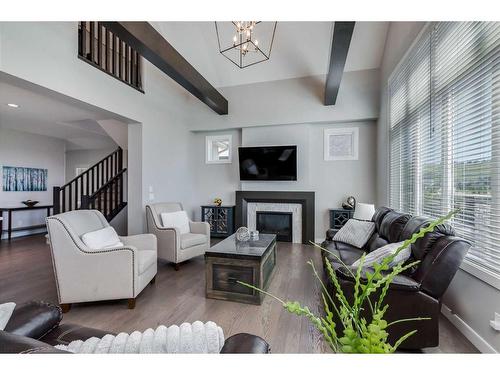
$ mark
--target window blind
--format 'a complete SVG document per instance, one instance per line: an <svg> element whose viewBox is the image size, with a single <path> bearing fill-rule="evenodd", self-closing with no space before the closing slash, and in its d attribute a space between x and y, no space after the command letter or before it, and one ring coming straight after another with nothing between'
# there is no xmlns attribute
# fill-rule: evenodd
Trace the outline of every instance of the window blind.
<svg viewBox="0 0 500 375"><path fill-rule="evenodd" d="M392 207L416 215L423 215L435 218L459 207L460 212L452 221L458 235L470 241L473 245L467 256L469 261L500 278L500 23L490 22L438 22L431 25L415 44L389 79L390 131L390 203Z"/></svg>

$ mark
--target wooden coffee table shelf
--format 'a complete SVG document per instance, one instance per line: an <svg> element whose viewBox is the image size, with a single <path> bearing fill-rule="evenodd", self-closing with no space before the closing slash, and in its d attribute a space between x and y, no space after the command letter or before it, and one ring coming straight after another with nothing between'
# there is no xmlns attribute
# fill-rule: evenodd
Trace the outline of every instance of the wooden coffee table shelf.
<svg viewBox="0 0 500 375"><path fill-rule="evenodd" d="M270 282L276 263L276 234L261 234L258 241L239 242L233 234L207 251L205 255L206 271L206 297L211 298L260 305L264 299L264 294L242 285L236 282L241 281L255 286L266 291Z"/></svg>

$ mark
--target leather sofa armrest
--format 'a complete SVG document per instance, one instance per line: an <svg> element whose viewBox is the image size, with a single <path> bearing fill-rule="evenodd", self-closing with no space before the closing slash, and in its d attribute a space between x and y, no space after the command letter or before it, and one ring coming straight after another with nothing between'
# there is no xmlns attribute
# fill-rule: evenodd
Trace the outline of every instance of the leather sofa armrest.
<svg viewBox="0 0 500 375"><path fill-rule="evenodd" d="M67 345L73 341L80 340L84 341L92 337L101 338L108 334L116 335L115 333L98 329L82 326L76 324L70 323L63 323L49 333L40 340L44 342L51 345Z"/></svg>
<svg viewBox="0 0 500 375"><path fill-rule="evenodd" d="M389 290L398 290L410 292L416 292L420 291L421 284L409 277L401 274L400 274L395 276L395 277L389 286ZM339 278L350 281L355 282L352 274L356 274L357 268L355 267L349 267L349 271L343 266L336 266L336 274ZM373 273L374 272L373 268L368 267L363 270ZM364 278L362 273L361 279L366 281L366 278Z"/></svg>
<svg viewBox="0 0 500 375"><path fill-rule="evenodd" d="M69 352L59 350L54 347L50 345L34 339L27 337L0 330L0 353L9 354L36 354L49 353L53 354L60 353L62 354L65 353L69 354Z"/></svg>
<svg viewBox="0 0 500 375"><path fill-rule="evenodd" d="M5 328L5 331L17 335L24 336L36 339L39 339L58 326L62 318L62 312L59 306L40 301L33 301L16 307L8 323Z"/></svg>
<svg viewBox="0 0 500 375"><path fill-rule="evenodd" d="M226 339L223 347L220 354L266 354L270 353L270 346L265 340L258 336L246 333L240 333L232 336Z"/></svg>

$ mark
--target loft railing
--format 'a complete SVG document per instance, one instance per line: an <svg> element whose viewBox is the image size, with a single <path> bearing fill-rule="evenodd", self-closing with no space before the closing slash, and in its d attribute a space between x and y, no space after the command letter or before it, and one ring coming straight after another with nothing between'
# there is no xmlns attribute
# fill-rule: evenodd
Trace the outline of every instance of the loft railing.
<svg viewBox="0 0 500 375"><path fill-rule="evenodd" d="M92 196L101 189L109 182L119 175L123 176L124 169L123 166L123 150L119 148L61 187L55 186L53 189L53 210L54 214L84 208L82 203L86 196ZM123 188L120 191L121 202L123 202Z"/></svg>
<svg viewBox="0 0 500 375"><path fill-rule="evenodd" d="M142 92L141 67L141 57L138 52L124 42L110 31L105 28L100 22L86 21L80 21L78 24L78 54L81 59L136 89Z"/></svg>

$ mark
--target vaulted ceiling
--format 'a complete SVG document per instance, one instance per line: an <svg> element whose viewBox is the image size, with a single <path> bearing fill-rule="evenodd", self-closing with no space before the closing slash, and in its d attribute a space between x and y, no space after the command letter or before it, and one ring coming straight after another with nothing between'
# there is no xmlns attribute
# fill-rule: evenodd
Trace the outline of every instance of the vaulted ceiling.
<svg viewBox="0 0 500 375"><path fill-rule="evenodd" d="M215 87L222 87L308 76L327 74L334 22L278 22L275 39L270 60L244 69L239 69L218 52L218 45L214 22L151 22L154 28ZM379 68L384 50L386 36L389 22L356 22L354 31L344 71L354 71Z"/></svg>

